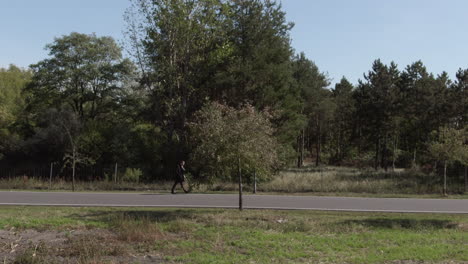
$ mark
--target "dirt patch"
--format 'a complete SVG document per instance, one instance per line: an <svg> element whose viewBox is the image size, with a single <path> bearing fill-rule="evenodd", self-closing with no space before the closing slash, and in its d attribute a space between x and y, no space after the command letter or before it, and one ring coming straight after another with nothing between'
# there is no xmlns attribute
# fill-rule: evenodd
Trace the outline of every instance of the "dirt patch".
<svg viewBox="0 0 468 264"><path fill-rule="evenodd" d="M102 229L91 229L60 231L49 230L45 231L39 231L30 229L26 230L19 230L12 229L8 230L0 230L0 263L18 263L27 264L32 263L37 264L48 263L78 263L82 264L89 263L164 263L163 259L160 255L144 254L135 254L131 244L122 241L118 239L118 235L108 230Z"/></svg>
<svg viewBox="0 0 468 264"><path fill-rule="evenodd" d="M0 230L0 259L1 261L9 263L9 261L13 261L16 257L22 254L29 249L34 248L36 252L31 253L33 254L36 253L38 248L45 244L50 248L54 248L64 243L67 239L63 233L64 232L53 231L41 232L34 230L26 230L18 231L13 228L9 230Z"/></svg>
<svg viewBox="0 0 468 264"><path fill-rule="evenodd" d="M459 223L458 226L459 229L465 232L468 232L468 223Z"/></svg>

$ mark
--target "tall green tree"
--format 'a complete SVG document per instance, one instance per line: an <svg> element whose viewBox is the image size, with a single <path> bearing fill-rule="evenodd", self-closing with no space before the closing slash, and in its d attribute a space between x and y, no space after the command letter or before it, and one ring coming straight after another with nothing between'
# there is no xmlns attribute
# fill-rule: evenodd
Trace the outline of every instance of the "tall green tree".
<svg viewBox="0 0 468 264"><path fill-rule="evenodd" d="M51 123L43 121L44 116L49 116L54 109L60 113L70 111L80 125L79 134L72 137L81 139L71 149L79 149L80 154L96 162L109 162L105 157L113 157L111 162L115 162L117 153L112 148L115 137L131 129L120 130L120 134L116 133L108 133L108 131L118 129L118 125L130 121L132 108L128 106L135 94L131 89L135 68L131 61L122 57L121 49L111 37L99 37L94 34L87 35L74 32L56 39L50 44L46 46L50 57L30 66L34 77L23 92L27 98L27 119L31 121L27 124L29 135L25 135L27 154L29 158L57 161L58 158L69 152L76 162L78 151L70 151L69 144L52 144L50 149L45 142L49 142L50 138L40 136L41 131L48 131ZM119 153L123 155L124 150L123 146L128 139L120 144L118 149ZM61 113L57 117L64 117Z"/></svg>
<svg viewBox="0 0 468 264"><path fill-rule="evenodd" d="M298 137L297 143L298 161L298 167L302 166L304 158L304 152L306 147L310 153L315 152L316 161L316 165L318 165L322 148L323 138L327 133L325 127L327 125L334 107L331 97L331 92L325 88L330 84L325 73L320 72L318 67L310 60L306 58L304 53L301 53L293 58L293 73L294 83L300 93L303 104L300 112L305 118L305 122L297 133Z"/></svg>
<svg viewBox="0 0 468 264"><path fill-rule="evenodd" d="M448 86L451 84L446 74L442 74L436 78L434 75L429 73L421 61L416 62L407 66L401 75L401 81L400 85L402 93L403 113L404 120L402 124L403 129L402 142L406 147L406 151L412 155L412 165L418 164L418 156L423 157L423 153L427 153L427 146L424 142L429 142L431 133L444 125L448 124L450 112L448 108L449 103L448 98Z"/></svg>
<svg viewBox="0 0 468 264"><path fill-rule="evenodd" d="M122 98L123 85L128 84L131 80L134 67L130 60L122 58L121 49L111 37L99 37L94 34L88 35L74 32L56 39L45 48L49 51L49 58L32 65L33 77L27 91L31 96L30 106L40 111L52 107L60 108L63 104L68 104L82 121L93 120L110 112Z"/></svg>
<svg viewBox="0 0 468 264"><path fill-rule="evenodd" d="M231 1L209 0L190 1L186 0L133 0L134 8L128 12L128 31L137 62L141 62L142 74L141 83L149 92L149 105L146 117L167 133L167 167L175 163L174 159L182 157L190 153L186 123L206 102L213 101L224 102L230 106L239 107L246 103L250 103L258 109L270 109L275 113L273 119L277 138L289 148L288 154L293 153L292 148L302 124L300 90L293 84L291 64L292 51L289 35L292 24L286 22L285 14L277 2L265 0Z"/></svg>
<svg viewBox="0 0 468 264"><path fill-rule="evenodd" d="M222 11L224 7L220 1L158 0L154 1L140 0L134 0L134 9L127 11L134 14L128 18L129 33L133 47L141 47L133 52L142 58L142 82L146 89L150 89L152 121L164 128L170 136L183 136L186 121L194 111L199 110L208 92L199 88L206 80L206 67L229 54L229 47L223 45L223 40L218 40L223 33L218 28ZM133 28L131 23L138 23L138 29ZM139 32L140 36L131 38Z"/></svg>
<svg viewBox="0 0 468 264"><path fill-rule="evenodd" d="M10 65L7 69L0 68L0 127L6 127L15 121L19 113L24 105L24 98L21 93L23 88L27 85L31 78L31 72L27 70L23 70L14 65Z"/></svg>
<svg viewBox="0 0 468 264"><path fill-rule="evenodd" d="M166 169L167 174L172 174L174 164L188 154L188 137L187 122L196 111L200 109L205 102L210 100L213 95L217 94L216 89L210 85L216 69L232 53L221 25L225 20L227 4L217 0L202 0L198 1L186 0L134 0L132 8L127 11L128 37L130 41L135 59L140 67L141 75L140 82L142 86L148 93L148 101L146 109L143 114L143 118L161 129L166 135L167 141L164 146L166 154L162 161Z"/></svg>
<svg viewBox="0 0 468 264"><path fill-rule="evenodd" d="M332 132L333 138L331 142L334 145L333 150L333 160L339 163L340 162L347 157L352 148L352 144L355 120L354 116L356 109L356 104L353 95L354 86L344 77L337 83L332 91L333 100L336 107L334 113L332 123Z"/></svg>
<svg viewBox="0 0 468 264"><path fill-rule="evenodd" d="M227 17L227 33L229 42L233 49L233 53L224 72L218 75L220 79L220 86L224 94L222 100L233 106L238 106L247 101L259 109L269 108L279 113L273 121L277 130L276 135L281 142L292 147L295 143L303 125L304 119L301 113L302 108L301 91L294 83L292 76L293 72L291 62L293 51L290 45L290 30L294 27L292 23L287 22L285 13L276 1L264 0L250 0L246 1L229 1L229 13Z"/></svg>
<svg viewBox="0 0 468 264"><path fill-rule="evenodd" d="M374 143L374 168L381 167L387 169L389 156L389 144L392 138L396 140L398 132L398 123L396 119L398 117L401 101L400 89L398 85L400 76L396 64L392 62L388 67L379 60L375 60L371 71L364 75L366 81L360 82L355 94L357 102L357 113L360 119L359 128L366 138L361 138L361 143L367 141Z"/></svg>
<svg viewBox="0 0 468 264"><path fill-rule="evenodd" d="M8 152L14 151L18 148L20 137L17 127L22 118L22 114L25 104L25 99L22 91L31 79L31 71L21 69L14 65L10 65L7 69L0 68L0 160Z"/></svg>
<svg viewBox="0 0 468 264"><path fill-rule="evenodd" d="M455 82L451 85L450 101L453 108L454 118L453 122L455 122L457 127L462 128L460 127L465 127L468 123L468 69L459 69L456 74L456 78Z"/></svg>

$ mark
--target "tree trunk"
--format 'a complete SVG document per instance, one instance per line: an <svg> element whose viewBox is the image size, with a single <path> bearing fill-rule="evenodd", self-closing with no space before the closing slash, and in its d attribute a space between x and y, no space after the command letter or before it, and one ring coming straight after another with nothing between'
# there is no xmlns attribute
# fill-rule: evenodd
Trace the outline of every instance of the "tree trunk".
<svg viewBox="0 0 468 264"><path fill-rule="evenodd" d="M321 128L318 114L316 118L317 130L317 134L316 151L316 166L319 166L320 159L321 145Z"/></svg>
<svg viewBox="0 0 468 264"><path fill-rule="evenodd" d="M387 160L386 162L387 156L387 132L384 137L384 141L382 145L381 158L380 167L385 169L386 172L387 170Z"/></svg>
<svg viewBox="0 0 468 264"><path fill-rule="evenodd" d="M240 162L240 156L238 159L238 173L239 189L239 210L242 211L243 209L242 192L242 178Z"/></svg>
<svg viewBox="0 0 468 264"><path fill-rule="evenodd" d="M310 144L310 133L309 128L307 125L306 136L307 134L306 143L306 147L309 151L311 145Z"/></svg>
<svg viewBox="0 0 468 264"><path fill-rule="evenodd" d="M53 163L51 163L50 168L49 183L49 190L51 190L52 181L53 169Z"/></svg>
<svg viewBox="0 0 468 264"><path fill-rule="evenodd" d="M358 129L357 127L358 133L358 156L360 156L362 151L362 144L361 140L362 134L360 123L358 120Z"/></svg>
<svg viewBox="0 0 468 264"><path fill-rule="evenodd" d="M303 167L304 163L304 152L305 136L305 132L303 128L302 130L301 141L300 158L300 167Z"/></svg>
<svg viewBox="0 0 468 264"><path fill-rule="evenodd" d="M115 164L114 173L114 182L116 185L117 181L118 167L117 161Z"/></svg>
<svg viewBox="0 0 468 264"><path fill-rule="evenodd" d="M416 147L415 147L413 155L413 158L412 167L416 167L416 154L417 152Z"/></svg>
<svg viewBox="0 0 468 264"><path fill-rule="evenodd" d="M72 190L74 193L75 189L75 175L76 159L76 153L75 149L73 149L72 160L73 158L72 163Z"/></svg>
<svg viewBox="0 0 468 264"><path fill-rule="evenodd" d="M393 151L392 165L392 169L394 172L396 167L395 165L397 156L398 146L398 137L396 134L394 138Z"/></svg>
<svg viewBox="0 0 468 264"><path fill-rule="evenodd" d="M338 138L337 136L336 143L335 158L336 162L339 162L341 159L341 146L342 134L341 130L342 130L341 122L338 126L338 134L337 132Z"/></svg>
<svg viewBox="0 0 468 264"><path fill-rule="evenodd" d="M300 144L301 140L300 141L300 136L297 137L297 143L296 141L297 147L297 168L301 168L301 148Z"/></svg>
<svg viewBox="0 0 468 264"><path fill-rule="evenodd" d="M444 181L443 192L444 196L447 196L447 172L446 174L447 168L447 161L444 161Z"/></svg>
<svg viewBox="0 0 468 264"><path fill-rule="evenodd" d="M378 168L378 164L380 148L380 137L378 137L376 141L375 151L374 168L376 171Z"/></svg>
<svg viewBox="0 0 468 264"><path fill-rule="evenodd" d="M254 184L253 193L256 194L257 192L257 183L256 174L256 170L254 170Z"/></svg>
<svg viewBox="0 0 468 264"><path fill-rule="evenodd" d="M465 168L464 177L465 189L465 193L467 193L468 191L468 165L466 165Z"/></svg>

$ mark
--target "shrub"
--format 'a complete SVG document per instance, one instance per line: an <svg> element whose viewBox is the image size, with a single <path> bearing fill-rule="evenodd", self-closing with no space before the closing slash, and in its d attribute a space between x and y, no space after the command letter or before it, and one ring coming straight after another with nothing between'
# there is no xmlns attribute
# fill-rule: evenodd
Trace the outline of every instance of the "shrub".
<svg viewBox="0 0 468 264"><path fill-rule="evenodd" d="M138 183L142 174L143 174L141 170L137 168L126 168L125 172L122 178L122 181L127 182L134 182Z"/></svg>

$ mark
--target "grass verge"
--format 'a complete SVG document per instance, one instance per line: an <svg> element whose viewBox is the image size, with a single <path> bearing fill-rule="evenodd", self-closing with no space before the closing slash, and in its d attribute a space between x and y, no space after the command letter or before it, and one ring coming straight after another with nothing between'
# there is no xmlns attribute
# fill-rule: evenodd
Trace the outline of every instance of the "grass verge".
<svg viewBox="0 0 468 264"><path fill-rule="evenodd" d="M30 261L23 263L117 263L343 263L467 263L468 256L468 215L358 213L348 213L300 211L247 210L242 212L235 210L201 209L149 209L115 208L14 207L0 207L0 228L4 234L0 235L0 255L2 259ZM12 252L12 243L22 244ZM48 239L40 240L41 235Z"/></svg>

